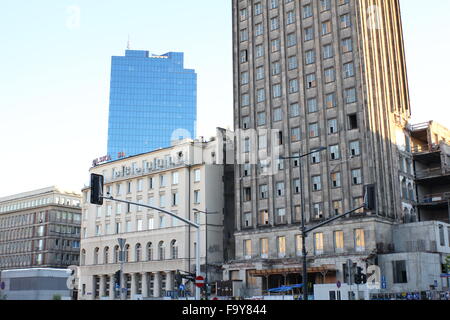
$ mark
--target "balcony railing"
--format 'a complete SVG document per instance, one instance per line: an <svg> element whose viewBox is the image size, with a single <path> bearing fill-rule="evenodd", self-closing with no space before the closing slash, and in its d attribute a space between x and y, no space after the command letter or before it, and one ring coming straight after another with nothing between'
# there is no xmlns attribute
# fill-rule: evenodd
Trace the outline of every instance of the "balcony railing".
<svg viewBox="0 0 450 320"><path fill-rule="evenodd" d="M445 192L447 193L440 193L427 195L423 197L420 201L420 203L425 204L429 204L438 203L442 202L447 201L450 199L450 192Z"/></svg>
<svg viewBox="0 0 450 320"><path fill-rule="evenodd" d="M423 178L439 176L443 174L443 171L441 167L434 167L436 168L431 168L423 170L417 171L416 174L416 178L419 179L423 179Z"/></svg>
<svg viewBox="0 0 450 320"><path fill-rule="evenodd" d="M417 145L413 146L412 151L413 154L422 153L435 152L440 151L440 145L436 144L425 144L421 145Z"/></svg>

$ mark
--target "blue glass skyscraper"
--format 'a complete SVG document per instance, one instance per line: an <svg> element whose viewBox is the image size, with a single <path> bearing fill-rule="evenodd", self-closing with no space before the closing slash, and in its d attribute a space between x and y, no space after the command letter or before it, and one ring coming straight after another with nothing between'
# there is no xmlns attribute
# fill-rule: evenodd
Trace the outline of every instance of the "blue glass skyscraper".
<svg viewBox="0 0 450 320"><path fill-rule="evenodd" d="M194 70L184 68L184 53L170 52L161 56L149 55L149 51L131 50L126 50L125 56L112 56L109 115L108 138L108 154L112 160L119 158L124 154L130 156L170 146L171 140L177 140L181 138L195 138L196 134L197 75Z"/></svg>

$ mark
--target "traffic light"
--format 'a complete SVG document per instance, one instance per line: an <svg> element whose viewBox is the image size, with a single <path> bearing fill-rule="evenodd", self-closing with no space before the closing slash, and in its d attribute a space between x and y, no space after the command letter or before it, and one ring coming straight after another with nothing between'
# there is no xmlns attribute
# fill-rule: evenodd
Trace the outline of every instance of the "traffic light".
<svg viewBox="0 0 450 320"><path fill-rule="evenodd" d="M91 174L90 186L91 190L90 201L91 204L102 205L103 205L103 191L104 179L103 175Z"/></svg>
<svg viewBox="0 0 450 320"><path fill-rule="evenodd" d="M361 267L357 267L357 271L355 275L355 284L363 284L367 283L367 277L366 275L362 273L362 269Z"/></svg>
<svg viewBox="0 0 450 320"><path fill-rule="evenodd" d="M375 185L373 184L369 185L364 186L364 208L369 211L375 211L376 209L376 197L375 190L376 192Z"/></svg>
<svg viewBox="0 0 450 320"><path fill-rule="evenodd" d="M121 273L120 270L116 272L114 276L115 284L119 285L120 287L121 281L121 275L120 277Z"/></svg>

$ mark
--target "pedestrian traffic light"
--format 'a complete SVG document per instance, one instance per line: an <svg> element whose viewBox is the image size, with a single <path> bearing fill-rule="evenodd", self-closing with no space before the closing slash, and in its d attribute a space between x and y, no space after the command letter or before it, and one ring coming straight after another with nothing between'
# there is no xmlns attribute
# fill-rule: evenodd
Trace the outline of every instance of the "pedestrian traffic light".
<svg viewBox="0 0 450 320"><path fill-rule="evenodd" d="M91 190L90 201L91 204L102 205L103 205L103 191L104 179L103 175L91 174L90 186Z"/></svg>
<svg viewBox="0 0 450 320"><path fill-rule="evenodd" d="M373 184L369 185L364 186L364 208L369 211L375 211L376 209L376 202L375 185Z"/></svg>
<svg viewBox="0 0 450 320"><path fill-rule="evenodd" d="M362 273L362 269L361 267L357 267L357 271L355 275L355 284L363 284L367 283L367 277L366 275Z"/></svg>
<svg viewBox="0 0 450 320"><path fill-rule="evenodd" d="M120 277L121 273L120 270L116 272L114 276L115 284L119 285L120 287L121 281L121 275Z"/></svg>

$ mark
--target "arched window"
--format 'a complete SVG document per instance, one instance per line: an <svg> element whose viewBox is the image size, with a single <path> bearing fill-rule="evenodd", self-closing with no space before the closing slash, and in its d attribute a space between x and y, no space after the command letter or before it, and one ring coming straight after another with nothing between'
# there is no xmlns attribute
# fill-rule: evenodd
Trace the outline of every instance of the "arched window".
<svg viewBox="0 0 450 320"><path fill-rule="evenodd" d="M171 251L171 259L178 259L178 246L176 240L172 240L171 243L170 247Z"/></svg>
<svg viewBox="0 0 450 320"><path fill-rule="evenodd" d="M85 249L82 249L81 252L80 263L81 265L85 265L86 259L85 260L86 256L86 252Z"/></svg>
<svg viewBox="0 0 450 320"><path fill-rule="evenodd" d="M103 262L104 264L108 264L109 262L109 247L105 247L104 249L104 253Z"/></svg>
<svg viewBox="0 0 450 320"><path fill-rule="evenodd" d="M99 248L97 248L99 247L95 248L94 253L94 264L96 265L98 264Z"/></svg>
<svg viewBox="0 0 450 320"><path fill-rule="evenodd" d="M165 251L164 242L162 241L160 241L158 245L158 256L159 260L164 260L165 258Z"/></svg>
<svg viewBox="0 0 450 320"><path fill-rule="evenodd" d="M137 262L141 261L141 252L142 252L141 248L141 244L139 242L137 245L136 243L135 250L135 261Z"/></svg>
<svg viewBox="0 0 450 320"><path fill-rule="evenodd" d="M151 242L150 242L148 243L147 244L147 261L149 261L153 260L153 246Z"/></svg>
<svg viewBox="0 0 450 320"><path fill-rule="evenodd" d="M120 250L118 245L117 244L114 248L114 263L119 263L119 256Z"/></svg>
<svg viewBox="0 0 450 320"><path fill-rule="evenodd" d="M413 187L411 183L409 183L408 186L409 200L414 201L414 192Z"/></svg>
<svg viewBox="0 0 450 320"><path fill-rule="evenodd" d="M124 258L124 262L129 262L129 258L130 246L128 243L125 247L124 253L125 257Z"/></svg>

